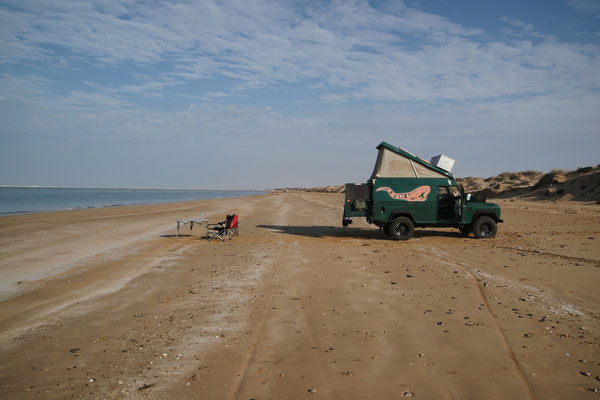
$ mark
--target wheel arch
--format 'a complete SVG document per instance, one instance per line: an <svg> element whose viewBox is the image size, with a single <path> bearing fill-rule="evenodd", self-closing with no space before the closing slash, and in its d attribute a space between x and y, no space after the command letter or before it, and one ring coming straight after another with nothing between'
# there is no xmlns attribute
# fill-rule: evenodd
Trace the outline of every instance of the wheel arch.
<svg viewBox="0 0 600 400"><path fill-rule="evenodd" d="M490 210L481 210L476 212L475 212L472 218L471 223L472 224L479 218L483 216L486 216L492 218L497 224L500 220L496 213Z"/></svg>
<svg viewBox="0 0 600 400"><path fill-rule="evenodd" d="M411 212L405 211L395 211L390 214L390 219L389 217L388 223L390 223L399 217L405 217L411 220L412 223L416 225L415 220Z"/></svg>

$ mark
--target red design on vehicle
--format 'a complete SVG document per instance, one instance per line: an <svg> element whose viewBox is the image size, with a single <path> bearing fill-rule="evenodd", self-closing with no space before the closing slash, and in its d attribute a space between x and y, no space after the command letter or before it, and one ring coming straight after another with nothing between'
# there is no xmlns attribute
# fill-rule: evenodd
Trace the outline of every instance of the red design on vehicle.
<svg viewBox="0 0 600 400"><path fill-rule="evenodd" d="M431 190L429 186L421 186L408 193L395 193L391 188L387 187L380 187L375 191L384 191L388 193L391 198L398 200L405 200L409 202L422 202L426 201L427 197Z"/></svg>

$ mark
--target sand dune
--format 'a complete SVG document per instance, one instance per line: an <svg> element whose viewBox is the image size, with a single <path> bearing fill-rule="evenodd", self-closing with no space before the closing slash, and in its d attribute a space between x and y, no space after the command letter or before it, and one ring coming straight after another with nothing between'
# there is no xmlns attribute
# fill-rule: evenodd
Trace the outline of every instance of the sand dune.
<svg viewBox="0 0 600 400"><path fill-rule="evenodd" d="M580 399L596 395L590 391L600 387L599 341L600 205L500 199L504 221L495 240L464 239L454 229L418 230L409 242L391 241L360 220L347 230L340 228L343 194L290 192L247 198L84 210L0 218L0 297L0 397L4 399L92 398L275 399L396 399L405 396L427 399ZM207 242L198 228L175 237L175 220L191 218L203 212L215 222L234 210L240 215L240 236L228 242Z"/></svg>
<svg viewBox="0 0 600 400"><path fill-rule="evenodd" d="M554 170L545 174L535 170L516 172L505 172L489 178L473 177L460 178L456 181L464 186L466 192L475 192L484 191L489 198L518 198L528 200L570 201L593 202L600 204L600 166L594 167L583 167L573 171L559 170ZM275 192L295 192L302 191L322 193L343 193L345 188L342 184L311 188L298 188L276 189Z"/></svg>
<svg viewBox="0 0 600 400"><path fill-rule="evenodd" d="M587 202L600 202L600 166L580 168L574 171L554 170L544 174L538 171L506 172L494 177L486 178L464 178L459 180L467 191L485 191L489 197L514 198L520 198L532 200L541 200L564 201L573 200Z"/></svg>

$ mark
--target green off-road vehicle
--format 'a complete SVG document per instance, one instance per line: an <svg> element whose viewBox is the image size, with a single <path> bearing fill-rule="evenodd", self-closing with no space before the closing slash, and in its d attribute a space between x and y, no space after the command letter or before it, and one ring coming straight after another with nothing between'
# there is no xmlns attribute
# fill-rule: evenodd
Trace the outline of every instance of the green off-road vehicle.
<svg viewBox="0 0 600 400"><path fill-rule="evenodd" d="M366 217L367 222L381 228L394 240L407 240L413 235L415 227L457 227L463 235L469 235L472 231L477 238L493 238L497 231L497 223L502 223L500 206L487 202L483 193L465 194L462 186L457 184L453 174L449 172L451 166L446 170L415 156L401 148L382 142L377 148L379 152L376 164L370 179L367 184L346 184L343 224L346 228L352 221L352 217ZM437 156L437 160L446 156Z"/></svg>

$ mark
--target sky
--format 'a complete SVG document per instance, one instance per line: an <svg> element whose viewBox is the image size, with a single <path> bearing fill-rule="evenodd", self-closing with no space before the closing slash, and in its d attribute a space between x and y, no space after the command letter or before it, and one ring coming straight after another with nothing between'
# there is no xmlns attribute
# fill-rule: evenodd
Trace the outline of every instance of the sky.
<svg viewBox="0 0 600 400"><path fill-rule="evenodd" d="M368 180L377 156L376 146L383 140L427 159L442 153L456 160L453 172L458 177L495 175L504 171L568 169L599 164L600 141L600 0L488 0L292 1L244 0L221 1L49 0L1 0L0 9L0 184L116 187L223 188L262 188L333 185Z"/></svg>

